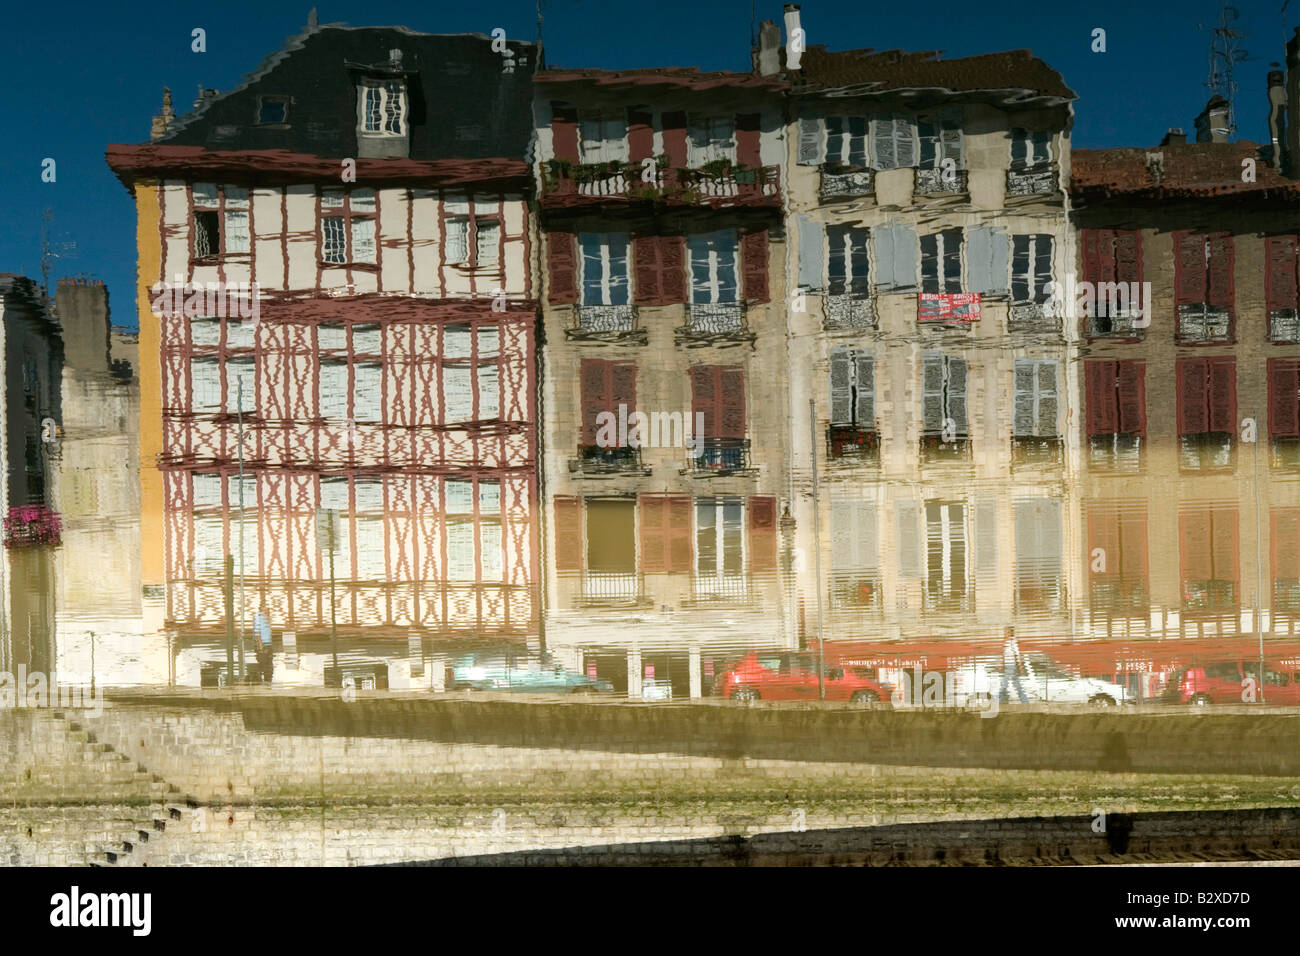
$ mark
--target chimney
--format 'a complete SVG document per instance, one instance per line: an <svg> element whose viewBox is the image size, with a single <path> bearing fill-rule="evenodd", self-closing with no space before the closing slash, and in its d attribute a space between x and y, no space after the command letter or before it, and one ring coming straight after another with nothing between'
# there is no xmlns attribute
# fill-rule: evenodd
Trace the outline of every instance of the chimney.
<svg viewBox="0 0 1300 956"><path fill-rule="evenodd" d="M772 20L766 20L760 24L758 49L755 55L755 68L761 76L774 76L780 73L780 61L779 50L781 39L780 29Z"/></svg>
<svg viewBox="0 0 1300 956"><path fill-rule="evenodd" d="M1160 143L1160 147L1171 146L1178 146L1185 145L1187 141L1187 137L1182 128L1170 128L1164 136Z"/></svg>
<svg viewBox="0 0 1300 956"><path fill-rule="evenodd" d="M79 371L106 373L110 367L110 321L106 286L101 283L92 283L65 277L58 282L55 299L55 309L62 331L65 366Z"/></svg>
<svg viewBox="0 0 1300 956"><path fill-rule="evenodd" d="M784 4L784 21L786 33L786 62L785 66L787 71L798 71L800 67L800 59L804 51L805 43L804 33L801 27L800 18L800 7L796 4Z"/></svg>
<svg viewBox="0 0 1300 956"><path fill-rule="evenodd" d="M199 84L198 89L198 96L194 103L194 109L198 109L210 100L214 99L218 96L220 91L217 89L208 89Z"/></svg>
<svg viewBox="0 0 1300 956"><path fill-rule="evenodd" d="M1284 153L1287 165L1285 173L1289 178L1300 179L1300 27L1296 27L1294 37L1287 42L1286 54L1286 114L1284 134Z"/></svg>
<svg viewBox="0 0 1300 956"><path fill-rule="evenodd" d="M153 118L150 136L151 142L157 142L165 137L175 117L172 105L170 89L165 87L163 94L163 101L161 113Z"/></svg>
<svg viewBox="0 0 1300 956"><path fill-rule="evenodd" d="M1271 149L1269 165L1276 169L1284 169L1286 112L1286 93L1284 84L1285 76L1281 70L1271 70L1267 76L1267 89L1268 103L1267 124Z"/></svg>
<svg viewBox="0 0 1300 956"><path fill-rule="evenodd" d="M1229 103L1217 94L1210 99L1205 108L1195 121L1196 143L1227 143L1229 139Z"/></svg>

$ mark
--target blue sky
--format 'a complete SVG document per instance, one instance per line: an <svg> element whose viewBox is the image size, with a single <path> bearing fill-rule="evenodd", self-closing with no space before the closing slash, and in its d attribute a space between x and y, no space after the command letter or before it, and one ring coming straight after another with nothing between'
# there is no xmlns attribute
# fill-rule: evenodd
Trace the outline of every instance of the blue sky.
<svg viewBox="0 0 1300 956"><path fill-rule="evenodd" d="M0 119L7 134L0 158L4 202L0 202L0 270L39 277L41 213L47 206L53 213L51 236L56 243L75 243L75 256L55 261L51 276L83 275L106 280L115 323L134 325L134 214L130 196L103 163L106 143L145 141L164 86L171 86L178 113L189 109L199 85L228 90L306 23L310 0L290 5L276 0L195 3L138 1L126 5L57 1L8 8L0 48L8 95L0 101ZM994 0L929 0L924 4L810 0L802 4L808 43L847 48L943 50L949 57L1028 47L1058 70L1076 92L1075 146L1154 145L1172 125L1188 129L1207 98L1209 27L1219 19L1215 0L1160 4L1137 0L1098 0L1072 5ZM757 0L544 0L545 42L550 65L599 67L698 66L705 69L748 70L751 15L781 21L782 3ZM487 32L502 26L510 37L535 39L536 11L534 0L419 0L368 0L365 4L324 1L318 8L319 21L363 25L405 25L424 32ZM1252 59L1239 66L1238 136L1259 141L1264 136L1264 81L1271 62L1282 60L1285 39L1300 22L1300 0L1239 0L1237 27L1249 34L1242 43ZM191 30L206 29L207 52L191 52ZM42 159L56 159L57 182L41 182ZM1106 29L1107 52L1092 53L1092 30Z"/></svg>

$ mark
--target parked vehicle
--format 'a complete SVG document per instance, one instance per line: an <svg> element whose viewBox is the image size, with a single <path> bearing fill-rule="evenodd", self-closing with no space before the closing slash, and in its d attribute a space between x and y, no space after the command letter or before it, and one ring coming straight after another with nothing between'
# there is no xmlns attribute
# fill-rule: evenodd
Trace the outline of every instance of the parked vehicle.
<svg viewBox="0 0 1300 956"><path fill-rule="evenodd" d="M1164 699L1171 702L1199 706L1261 702L1271 704L1300 705L1300 660L1265 660L1263 684L1259 681L1259 659L1201 663L1182 668L1173 675L1166 687Z"/></svg>
<svg viewBox="0 0 1300 956"><path fill-rule="evenodd" d="M1101 706L1114 706L1121 703L1136 703L1123 685L1098 678L1077 676L1066 671L1045 655L1029 653L1019 659L1019 682L1028 700L1052 703L1086 703ZM1015 682L1008 682L1007 690L1008 700L1014 700ZM1001 691L1001 671L992 671L998 680L994 691Z"/></svg>
<svg viewBox="0 0 1300 956"><path fill-rule="evenodd" d="M779 701L819 699L819 686L816 654L774 652L749 654L715 681L714 695L741 701L768 700ZM864 704L889 699L889 691L884 685L860 675L851 668L828 663L823 670L826 700Z"/></svg>
<svg viewBox="0 0 1300 956"><path fill-rule="evenodd" d="M567 693L604 693L613 691L612 685L607 681L568 670L548 655L496 651L471 653L458 658L452 665L452 678L448 690L488 690L522 692Z"/></svg>

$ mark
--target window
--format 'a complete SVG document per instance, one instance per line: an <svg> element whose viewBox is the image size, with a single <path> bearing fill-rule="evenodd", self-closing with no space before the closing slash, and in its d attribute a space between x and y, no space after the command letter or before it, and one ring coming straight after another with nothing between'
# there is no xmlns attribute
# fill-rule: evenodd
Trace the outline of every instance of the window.
<svg viewBox="0 0 1300 956"><path fill-rule="evenodd" d="M1267 363L1269 417L1268 422L1274 465L1285 467L1300 467L1300 361L1293 359L1269 359Z"/></svg>
<svg viewBox="0 0 1300 956"><path fill-rule="evenodd" d="M640 498L639 517L642 568L647 572L658 573L690 572L693 568L692 527L692 500L689 496L677 495L641 494Z"/></svg>
<svg viewBox="0 0 1300 956"><path fill-rule="evenodd" d="M1017 304L1030 303L1042 305L1050 296L1046 288L1052 279L1053 236L1045 234L1015 235L1012 239L1012 302Z"/></svg>
<svg viewBox="0 0 1300 956"><path fill-rule="evenodd" d="M627 306L630 301L629 244L630 240L628 233L583 233L579 235L581 280L581 304L593 306Z"/></svg>
<svg viewBox="0 0 1300 956"><path fill-rule="evenodd" d="M354 517L356 548L356 578L360 580L383 581L387 579L385 517L384 490L382 481L377 479L355 479L353 486L355 501Z"/></svg>
<svg viewBox="0 0 1300 956"><path fill-rule="evenodd" d="M601 445L607 448L617 448L623 446L625 437L618 434L617 428L602 428L602 414L612 414L616 423L636 410L636 364L632 362L617 362L598 359L583 359L580 366L581 389L581 444L588 448ZM620 414L620 406L626 407L625 415Z"/></svg>
<svg viewBox="0 0 1300 956"><path fill-rule="evenodd" d="M320 367L320 387L319 416L328 422L339 423L349 418L348 361L344 359L322 359Z"/></svg>
<svg viewBox="0 0 1300 956"><path fill-rule="evenodd" d="M444 483L445 509L447 524L447 554L446 579L451 582L498 582L502 581L503 561L500 510L500 488L498 482L485 480L461 480L447 478Z"/></svg>
<svg viewBox="0 0 1300 956"><path fill-rule="evenodd" d="M376 244L376 199L374 191L368 188L357 188L352 190L326 189L321 190L322 228L321 260L326 263L339 264L375 263L377 259Z"/></svg>
<svg viewBox="0 0 1300 956"><path fill-rule="evenodd" d="M1270 552L1273 587L1272 607L1274 611L1285 611L1293 613L1300 611L1300 508L1273 508L1270 515Z"/></svg>
<svg viewBox="0 0 1300 956"><path fill-rule="evenodd" d="M355 573L352 561L352 540L355 536L352 530L352 511L348 478L343 476L322 476L319 480L320 508L339 512L338 528L339 534L335 542L336 548L333 556L335 577L340 580L351 580ZM327 572L329 567L329 554L322 554L322 564Z"/></svg>
<svg viewBox="0 0 1300 956"><path fill-rule="evenodd" d="M692 168L698 168L708 163L721 161L735 162L736 134L734 117L697 117L692 120L689 130L688 149L688 165Z"/></svg>
<svg viewBox="0 0 1300 956"><path fill-rule="evenodd" d="M950 229L920 237L922 292L955 294L962 292L961 264L962 229Z"/></svg>
<svg viewBox="0 0 1300 956"><path fill-rule="evenodd" d="M1181 574L1184 610L1222 610L1234 608L1237 602L1238 572L1238 515L1235 507L1201 506L1184 510L1179 517Z"/></svg>
<svg viewBox="0 0 1300 956"><path fill-rule="evenodd" d="M406 132L405 119L407 111L407 95L404 81L397 79L364 78L360 81L361 129L364 134L379 136L404 136Z"/></svg>
<svg viewBox="0 0 1300 956"><path fill-rule="evenodd" d="M497 217L489 218L473 213L449 215L445 218L445 244L444 251L447 264L472 269L489 267L498 268L500 260L501 220Z"/></svg>
<svg viewBox="0 0 1300 956"><path fill-rule="evenodd" d="M832 499L830 506L831 557L830 582L832 601L836 607L863 607L878 606L880 587L876 506L872 501Z"/></svg>
<svg viewBox="0 0 1300 956"><path fill-rule="evenodd" d="M741 498L718 498L696 500L696 570L699 577L719 579L743 574L745 567L744 532L744 506Z"/></svg>
<svg viewBox="0 0 1300 956"><path fill-rule="evenodd" d="M290 101L289 96L258 96L256 125L277 125L286 123Z"/></svg>
<svg viewBox="0 0 1300 956"><path fill-rule="evenodd" d="M691 371L692 423L703 420L703 432L694 451L694 467L699 471L731 472L748 467L748 444L746 438L745 372L742 366L692 366Z"/></svg>
<svg viewBox="0 0 1300 956"><path fill-rule="evenodd" d="M1175 260L1175 299L1177 311L1177 338L1180 343L1231 342L1233 337L1233 287L1234 253L1232 237L1226 233L1209 234L1176 232L1174 236Z"/></svg>
<svg viewBox="0 0 1300 956"><path fill-rule="evenodd" d="M1131 361L1088 361L1084 362L1086 410L1085 416L1091 464L1095 467L1136 470L1140 463L1141 448L1145 440L1145 398L1144 387L1145 363Z"/></svg>
<svg viewBox="0 0 1300 956"><path fill-rule="evenodd" d="M857 297L864 297L870 294L870 284L868 250L869 232L864 228L833 225L826 228L828 279L827 291L831 295L851 295Z"/></svg>
<svg viewBox="0 0 1300 956"><path fill-rule="evenodd" d="M924 437L942 439L945 444L955 441L964 442L968 436L966 397L968 372L967 362L964 358L928 351L923 354L922 383L922 433Z"/></svg>
<svg viewBox="0 0 1300 956"><path fill-rule="evenodd" d="M443 331L442 368L443 424L476 421L489 421L500 417L499 330L496 325L480 325L473 329L468 325L446 325Z"/></svg>
<svg viewBox="0 0 1300 956"><path fill-rule="evenodd" d="M1014 407L1013 436L1018 439L1041 438L1054 438L1059 435L1058 422L1057 362L1049 360L1016 359L1014 366Z"/></svg>
<svg viewBox="0 0 1300 956"><path fill-rule="evenodd" d="M926 542L925 547L925 570L927 607L937 610L964 609L968 599L966 509L964 504L929 500L925 505Z"/></svg>
<svg viewBox="0 0 1300 956"><path fill-rule="evenodd" d="M738 244L735 230L728 229L709 233L696 234L688 237L688 250L692 283L692 304L729 304L738 302L737 272L738 268Z"/></svg>
<svg viewBox="0 0 1300 956"><path fill-rule="evenodd" d="M256 366L255 359L251 357L230 358L224 363L226 376L226 393L225 410L228 415L245 414L252 414L256 407Z"/></svg>
<svg viewBox="0 0 1300 956"><path fill-rule="evenodd" d="M194 578L201 579L219 580L223 579L226 548L224 537L225 526L222 479L220 474L193 473L192 497L194 533L190 572Z"/></svg>
<svg viewBox="0 0 1300 956"><path fill-rule="evenodd" d="M581 155L583 163L593 163L619 161L626 162L628 158L627 119L623 116L584 116L580 124L581 140Z"/></svg>
<svg viewBox="0 0 1300 956"><path fill-rule="evenodd" d="M1227 356L1207 359L1180 359L1177 363L1178 417L1181 451L1181 467L1186 471L1231 468L1234 436L1236 429L1236 400L1235 359Z"/></svg>
<svg viewBox="0 0 1300 956"><path fill-rule="evenodd" d="M1015 171L1033 170L1052 164L1052 151L1051 146L1052 132L1043 130L1028 130L1015 127L1012 131L1011 142L1011 169Z"/></svg>
<svg viewBox="0 0 1300 956"><path fill-rule="evenodd" d="M847 349L834 349L830 359L831 425L848 425L874 431L874 391L873 358L870 352Z"/></svg>
<svg viewBox="0 0 1300 956"><path fill-rule="evenodd" d="M589 572L617 575L633 575L637 570L635 529L636 505L635 500L615 499L586 499L586 567Z"/></svg>
<svg viewBox="0 0 1300 956"><path fill-rule="evenodd" d="M952 159L954 169L961 169L963 165L963 136L960 112L952 111L937 116L921 118L918 123L918 131L920 146L919 169L942 170L944 160Z"/></svg>
<svg viewBox="0 0 1300 956"><path fill-rule="evenodd" d="M912 118L904 115L885 115L871 119L871 135L873 166L879 171L916 166L917 161L915 136L916 130Z"/></svg>
<svg viewBox="0 0 1300 956"><path fill-rule="evenodd" d="M1149 605L1147 513L1145 502L1119 504L1112 502L1096 502L1087 505L1088 551L1085 563L1089 570L1091 606L1094 612L1107 614L1129 610L1144 612Z"/></svg>
<svg viewBox="0 0 1300 956"><path fill-rule="evenodd" d="M220 360L216 358L196 357L191 360L191 401L194 414L211 414L216 412L222 407L222 398L220 374Z"/></svg>
<svg viewBox="0 0 1300 956"><path fill-rule="evenodd" d="M1269 337L1272 342L1300 343L1300 234L1268 236L1265 243L1266 276L1266 294L1269 323Z"/></svg>
<svg viewBox="0 0 1300 956"><path fill-rule="evenodd" d="M1017 607L1038 609L1053 612L1063 610L1064 604L1061 508L1059 499L1023 499L1015 502L1016 566Z"/></svg>
<svg viewBox="0 0 1300 956"><path fill-rule="evenodd" d="M193 237L193 254L196 259L214 258L225 255L249 253L249 194L246 188L237 186L196 183L192 187L192 201L194 218Z"/></svg>
<svg viewBox="0 0 1300 956"><path fill-rule="evenodd" d="M832 164L839 164L862 168L868 166L867 141L867 121L865 117L855 116L829 116L825 118L826 139L825 162Z"/></svg>

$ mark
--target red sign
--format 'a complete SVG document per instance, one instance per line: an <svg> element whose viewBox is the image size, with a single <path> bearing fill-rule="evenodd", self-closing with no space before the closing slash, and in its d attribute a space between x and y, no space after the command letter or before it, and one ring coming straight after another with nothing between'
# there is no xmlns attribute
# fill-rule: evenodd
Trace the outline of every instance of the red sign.
<svg viewBox="0 0 1300 956"><path fill-rule="evenodd" d="M950 294L936 293L919 293L918 321L973 322L979 320L981 296L977 293Z"/></svg>

